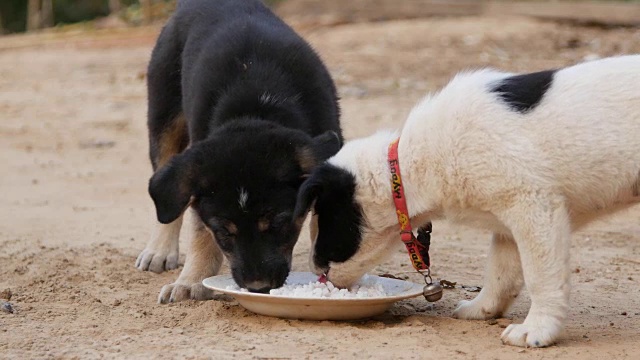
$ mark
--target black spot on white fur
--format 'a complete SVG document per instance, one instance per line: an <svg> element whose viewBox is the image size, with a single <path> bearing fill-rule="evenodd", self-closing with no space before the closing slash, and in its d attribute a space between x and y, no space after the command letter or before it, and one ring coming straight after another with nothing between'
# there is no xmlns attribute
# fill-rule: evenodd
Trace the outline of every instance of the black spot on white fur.
<svg viewBox="0 0 640 360"><path fill-rule="evenodd" d="M521 113L526 113L534 109L541 101L548 89L551 87L556 70L548 70L532 73L512 76L502 80L491 89L491 91L497 93L504 102L512 109Z"/></svg>
<svg viewBox="0 0 640 360"><path fill-rule="evenodd" d="M318 215L318 234L314 251L314 262L317 267L327 269L330 262L343 262L349 260L358 250L362 237L361 229L363 222L363 216L361 207L355 200L356 178L345 170L329 164L324 164L315 169L310 176L303 184L299 192L294 218L299 218L306 214L315 200L314 213Z"/></svg>

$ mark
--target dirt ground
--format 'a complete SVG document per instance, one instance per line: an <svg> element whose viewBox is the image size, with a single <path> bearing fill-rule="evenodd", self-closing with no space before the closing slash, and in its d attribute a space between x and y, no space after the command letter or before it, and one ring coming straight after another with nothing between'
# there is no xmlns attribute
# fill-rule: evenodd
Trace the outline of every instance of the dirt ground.
<svg viewBox="0 0 640 360"><path fill-rule="evenodd" d="M15 314L0 312L0 358L292 358L323 358L536 359L558 358L601 359L638 359L640 339L640 207L600 222L573 237L572 265L573 273L572 305L566 329L558 344L547 349L523 349L501 345L499 335L509 323L524 321L530 301L524 292L506 318L493 322L456 320L450 317L457 301L476 295L459 288L446 291L443 300L430 306L421 298L400 302L381 317L359 322L319 322L280 320L251 314L233 301L185 302L161 306L155 302L161 286L174 281L179 270L158 274L136 271L133 263L149 237L153 212L146 188L151 169L147 157L145 68L159 27L120 31L0 37L0 297L13 303ZM600 56L640 52L640 29L608 29L563 25L520 18L462 17L298 27L327 62L339 87L346 138L368 135L378 128L400 126L414 102L461 70L489 66L516 71L531 71L566 65ZM490 237L487 233L435 222L432 255L436 277L466 285L480 285ZM404 275L411 267L400 247L392 259L374 270ZM294 270L307 271L308 242L305 230L295 250ZM416 275L408 274L409 280L421 281Z"/></svg>

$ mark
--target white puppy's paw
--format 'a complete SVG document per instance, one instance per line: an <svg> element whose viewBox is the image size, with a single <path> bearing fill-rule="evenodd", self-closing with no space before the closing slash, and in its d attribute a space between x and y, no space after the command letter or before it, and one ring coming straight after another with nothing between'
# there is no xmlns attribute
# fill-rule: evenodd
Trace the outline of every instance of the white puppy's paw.
<svg viewBox="0 0 640 360"><path fill-rule="evenodd" d="M460 301L454 311L453 315L455 318L467 320L486 320L502 316L502 314L494 304L485 304L479 296L470 301L464 300Z"/></svg>
<svg viewBox="0 0 640 360"><path fill-rule="evenodd" d="M533 316L529 315L525 320L523 324L513 324L508 326L501 335L501 339L504 344L523 347L545 347L554 344L558 337L562 329L561 322L554 318L549 316Z"/></svg>
<svg viewBox="0 0 640 360"><path fill-rule="evenodd" d="M188 300L209 300L213 298L213 291L205 287L199 282L189 284L176 282L172 284L168 284L162 287L158 299L158 303L164 304Z"/></svg>
<svg viewBox="0 0 640 360"><path fill-rule="evenodd" d="M149 244L139 255L135 264L136 268L142 271L151 271L156 273L160 273L166 270L176 269L178 266L179 253L178 248L159 248L157 249Z"/></svg>

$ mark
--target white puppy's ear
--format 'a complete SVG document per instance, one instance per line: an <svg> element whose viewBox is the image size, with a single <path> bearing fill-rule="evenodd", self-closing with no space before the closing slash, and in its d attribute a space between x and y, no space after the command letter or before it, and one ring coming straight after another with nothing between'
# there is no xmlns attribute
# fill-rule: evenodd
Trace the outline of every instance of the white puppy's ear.
<svg viewBox="0 0 640 360"><path fill-rule="evenodd" d="M321 178L317 175L311 175L308 179L304 181L299 190L298 193L296 205L294 211L293 218L296 219L303 217L305 217L313 205L315 201L320 194L322 187Z"/></svg>

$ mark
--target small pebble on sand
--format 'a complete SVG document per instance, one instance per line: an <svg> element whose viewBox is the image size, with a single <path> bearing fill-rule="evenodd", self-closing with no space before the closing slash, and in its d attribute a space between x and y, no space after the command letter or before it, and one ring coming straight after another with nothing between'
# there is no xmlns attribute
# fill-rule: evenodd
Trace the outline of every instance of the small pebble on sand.
<svg viewBox="0 0 640 360"><path fill-rule="evenodd" d="M2 302L1 309L4 312L11 314L15 312L15 311L11 303L7 302Z"/></svg>

